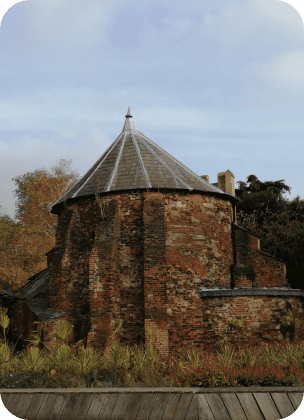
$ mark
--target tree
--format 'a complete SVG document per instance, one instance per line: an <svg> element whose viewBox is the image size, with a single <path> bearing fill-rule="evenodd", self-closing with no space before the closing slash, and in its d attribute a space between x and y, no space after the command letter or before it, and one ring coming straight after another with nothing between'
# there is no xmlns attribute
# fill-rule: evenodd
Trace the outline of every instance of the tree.
<svg viewBox="0 0 304 420"><path fill-rule="evenodd" d="M11 219L11 217L7 215L1 215L0 218L0 271L4 267L8 269L11 265L10 260L11 262L12 256L13 246L11 245L20 231L22 227ZM10 285L6 282L4 282L2 276L0 278L0 288L5 289Z"/></svg>
<svg viewBox="0 0 304 420"><path fill-rule="evenodd" d="M13 222L8 216L4 216L0 221L0 238L1 242L0 257L0 276L1 286L5 285L15 289L21 287L27 282L28 278L47 267L47 260L45 254L47 252L55 246L55 236L57 221L57 216L51 213L52 204L65 194L67 190L73 186L79 179L78 173L68 173L68 166L71 164L62 158L58 165L52 168L53 174L43 169L38 169L34 172L30 173L14 178L17 188L14 193L18 198L16 215L17 223Z"/></svg>
<svg viewBox="0 0 304 420"><path fill-rule="evenodd" d="M282 179L278 181L270 181L262 182L254 175L250 175L246 178L248 186L242 181L238 181L239 188L235 189L236 197L240 198L240 203L238 206L238 210L246 213L251 212L255 209L266 209L267 205L271 211L276 212L280 211L287 206L288 200L283 197L284 192L290 192L291 188L285 184L285 180Z"/></svg>
<svg viewBox="0 0 304 420"><path fill-rule="evenodd" d="M241 200L237 208L237 223L260 238L261 249L266 252L284 261L286 265L286 275L290 284L295 288L304 288L304 201L298 196L291 201L282 196L285 190L290 192L290 187L284 184L283 180L272 182L268 181L263 183L254 175L250 175L247 179L248 187L243 181L238 181L240 188L236 190L236 196Z"/></svg>

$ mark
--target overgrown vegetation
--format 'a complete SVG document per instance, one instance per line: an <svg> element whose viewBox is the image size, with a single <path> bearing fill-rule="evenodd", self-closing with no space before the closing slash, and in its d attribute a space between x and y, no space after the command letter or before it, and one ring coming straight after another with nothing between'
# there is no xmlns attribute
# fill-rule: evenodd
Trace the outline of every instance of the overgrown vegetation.
<svg viewBox="0 0 304 420"><path fill-rule="evenodd" d="M35 332L29 340L30 346L19 353L14 354L14 345L8 345L6 338L6 330L9 325L9 320L6 314L7 310L0 307L0 324L3 330L3 338L0 345L0 388L57 388L100 387L196 387L241 386L304 386L304 344L264 345L259 348L236 349L230 345L225 345L221 352L213 354L195 351L173 357L166 358L158 353L152 346L153 334L149 330L150 344L146 349L137 346L133 349L121 345L117 339L122 325L122 320L114 332L110 342L103 354L84 347L82 339L74 345L68 346L68 339L74 327L67 322L57 326L54 336L62 341L52 352L46 346L42 351L38 347L41 341L39 332Z"/></svg>

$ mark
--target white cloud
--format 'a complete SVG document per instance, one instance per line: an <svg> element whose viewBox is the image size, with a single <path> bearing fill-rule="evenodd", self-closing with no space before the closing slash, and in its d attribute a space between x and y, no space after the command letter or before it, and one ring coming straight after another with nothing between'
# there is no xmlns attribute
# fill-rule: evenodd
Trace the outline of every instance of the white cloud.
<svg viewBox="0 0 304 420"><path fill-rule="evenodd" d="M162 21L164 28L156 28L152 23L148 22L146 23L145 30L140 36L141 41L148 45L157 42L161 42L163 46L166 43L171 42L180 38L184 36L190 29L192 25L192 21L189 19L175 18L170 17L166 18L163 18Z"/></svg>
<svg viewBox="0 0 304 420"><path fill-rule="evenodd" d="M14 219L16 198L13 192L17 187L12 178L43 168L49 171L58 163L60 159L71 159L71 170L75 170L82 176L97 160L114 140L96 126L86 130L80 130L74 127L52 133L49 140L45 140L45 135L29 136L22 136L19 140L9 143L0 140L0 159L1 177L0 190L1 204L2 208L0 213L8 214Z"/></svg>
<svg viewBox="0 0 304 420"><path fill-rule="evenodd" d="M269 59L262 62L258 62L248 63L238 67L235 71L235 76L243 82L243 88L240 96L240 100L247 104L250 97L252 105L260 104L264 106L276 103L281 100L286 101L297 101L304 97L304 49L286 52Z"/></svg>
<svg viewBox="0 0 304 420"><path fill-rule="evenodd" d="M58 135L58 136L62 138L62 139L71 140L76 138L78 133L76 129L70 128L65 128L67 129L59 130Z"/></svg>
<svg viewBox="0 0 304 420"><path fill-rule="evenodd" d="M280 88L281 85L285 89L290 89L295 92L304 88L304 50L300 51L291 51L285 54L275 58L268 62L266 62L261 71L264 76L266 77L269 82L274 84L276 88Z"/></svg>
<svg viewBox="0 0 304 420"><path fill-rule="evenodd" d="M267 16L267 18L272 20L275 19L280 21L283 25L297 29L304 25L301 21L302 18L299 19L300 15L299 11L295 5L292 6L293 0L286 1L276 0L249 0L256 5L257 10L262 12L263 15Z"/></svg>
<svg viewBox="0 0 304 420"><path fill-rule="evenodd" d="M249 99L253 106L275 104L278 100L297 101L304 96L304 50L303 46L304 36L304 26L299 12L286 2L274 0L250 0L242 7L248 11L252 10L251 14L247 13L247 28L242 32L243 25L235 25L240 36L233 37L233 31L230 26L221 32L220 40L225 39L227 49L235 43L239 47L247 43L247 47L256 46L256 41L250 43L250 32L254 38L260 33L264 35L261 39L260 51L263 52L259 57L258 53L252 60L248 60L235 68L234 72L236 79L242 82L242 88L239 95L240 103L249 103ZM262 50L271 45L267 54ZM226 29L232 36L225 37ZM231 15L230 3L226 7Z"/></svg>
<svg viewBox="0 0 304 420"><path fill-rule="evenodd" d="M1 129L23 129L27 128L36 129L46 129L55 130L67 125L67 120L73 119L78 120L79 125L85 123L90 123L108 121L108 116L113 110L113 103L116 103L116 111L117 109L117 101L113 98L107 99L106 96L87 88L67 88L63 87L50 89L36 90L27 95L13 95L5 99L0 100L0 117ZM110 105L110 110L100 112L100 108L106 108L108 102ZM109 118L114 118L112 113Z"/></svg>
<svg viewBox="0 0 304 420"><path fill-rule="evenodd" d="M296 10L286 3L275 0L249 0L244 2L234 1L227 2L216 11L207 13L203 17L203 21L201 25L200 32L203 37L211 37L228 49L247 44L258 36L265 34L265 44L269 35L272 37L278 35L272 31L268 34L269 25L276 25L277 30L286 32L290 35L294 34L301 35L304 39L304 30L302 21L300 15Z"/></svg>
<svg viewBox="0 0 304 420"><path fill-rule="evenodd" d="M32 104L24 98L19 98L18 101L17 98L13 98L8 100L0 102L0 119L5 120L13 119L14 123L18 120L27 120L32 118L35 119L44 116L44 114L42 110L39 106Z"/></svg>
<svg viewBox="0 0 304 420"><path fill-rule="evenodd" d="M207 110L200 111L199 109L191 108L182 108L178 107L174 108L169 108L165 106L160 109L158 108L146 108L140 112L140 116L143 126L148 127L152 127L158 129L170 129L174 128L195 129L199 128L200 129L204 128L209 124L213 125L213 116L205 111ZM139 130L142 131L139 125L136 121L136 116L134 116L134 120L137 125Z"/></svg>
<svg viewBox="0 0 304 420"><path fill-rule="evenodd" d="M109 1L105 0L94 1L90 0L28 0L29 36L46 45L47 42L59 44L61 49L70 48L79 49L94 44L96 41L101 42L106 42L106 30L111 23L113 15L117 12L117 8L124 3L123 0L113 0Z"/></svg>

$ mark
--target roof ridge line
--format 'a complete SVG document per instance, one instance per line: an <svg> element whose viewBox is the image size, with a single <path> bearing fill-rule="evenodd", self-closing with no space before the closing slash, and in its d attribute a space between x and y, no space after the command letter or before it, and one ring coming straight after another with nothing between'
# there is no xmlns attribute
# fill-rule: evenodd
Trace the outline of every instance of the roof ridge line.
<svg viewBox="0 0 304 420"><path fill-rule="evenodd" d="M78 195L78 193L84 186L94 174L97 170L101 164L102 164L109 154L113 149L119 141L121 136L124 133L122 132L121 132L110 148L108 149L108 153L107 151L105 152L106 154L102 160L100 162L92 173L88 178L81 186L73 195L71 198L74 198L77 193Z"/></svg>
<svg viewBox="0 0 304 420"><path fill-rule="evenodd" d="M144 174L146 178L146 183L148 183L148 188L152 188L147 172L143 161L140 152L139 147L133 133L131 131L131 137L136 150L141 167Z"/></svg>
<svg viewBox="0 0 304 420"><path fill-rule="evenodd" d="M124 136L122 142L117 159L116 158L114 170L112 172L111 177L106 188L107 193L110 189L113 183L113 181L119 165L124 147L126 138L126 132L124 132Z"/></svg>
<svg viewBox="0 0 304 420"><path fill-rule="evenodd" d="M147 144L147 140L145 139L143 139L145 143L145 145L153 154L156 158L158 160L163 164L172 175L174 179L176 186L176 188L178 188L177 184L176 179L185 186L192 191L194 189L184 181L177 175L172 172L171 168L165 163L161 157L157 155L155 151Z"/></svg>
<svg viewBox="0 0 304 420"><path fill-rule="evenodd" d="M108 149L103 153L106 154L105 158L101 161L105 161L104 160L113 148L120 136L122 135L123 131L121 131L121 132L116 139L108 148ZM70 188L66 191L66 195L78 184L87 174L92 168L92 167L87 170L87 171L75 185ZM53 203L52 206L53 207L63 198L61 197ZM92 165L93 166L101 159L103 155ZM94 170L92 174L87 180L88 181L94 173L95 172ZM83 187L81 186L76 193ZM70 198L74 198L75 193L74 195ZM98 164L97 168L99 166Z"/></svg>
<svg viewBox="0 0 304 420"><path fill-rule="evenodd" d="M209 183L205 180L199 176L189 168L179 161L172 155L170 155L167 151L157 144L156 143L141 132L138 129L138 133L150 141L157 147L161 149L167 156L175 161L175 163L179 164L180 165L189 173L189 172L194 176L195 176L197 180L199 180L205 184L208 185ZM219 192L223 193L223 191L217 187L214 186L214 188L217 188Z"/></svg>

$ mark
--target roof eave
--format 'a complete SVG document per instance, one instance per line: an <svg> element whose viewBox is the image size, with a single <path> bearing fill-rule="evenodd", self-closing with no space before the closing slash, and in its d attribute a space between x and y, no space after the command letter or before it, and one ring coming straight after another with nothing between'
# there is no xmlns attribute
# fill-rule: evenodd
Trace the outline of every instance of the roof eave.
<svg viewBox="0 0 304 420"><path fill-rule="evenodd" d="M153 188L139 188L123 190L107 191L98 193L98 196L103 196L107 195L128 193L132 192L141 191L163 191L161 192L170 191L186 191L190 193L199 193L203 195L212 195L218 198L222 198L222 199L230 201L236 205L240 199L230 193L213 191L206 191L194 189L190 190L185 188L160 188L162 187L157 188L151 187ZM76 197L67 199L66 202L67 205L80 201L91 198L95 197L95 194L91 194L84 196ZM51 209L51 213L54 214L59 215L65 202L62 202L57 204Z"/></svg>

